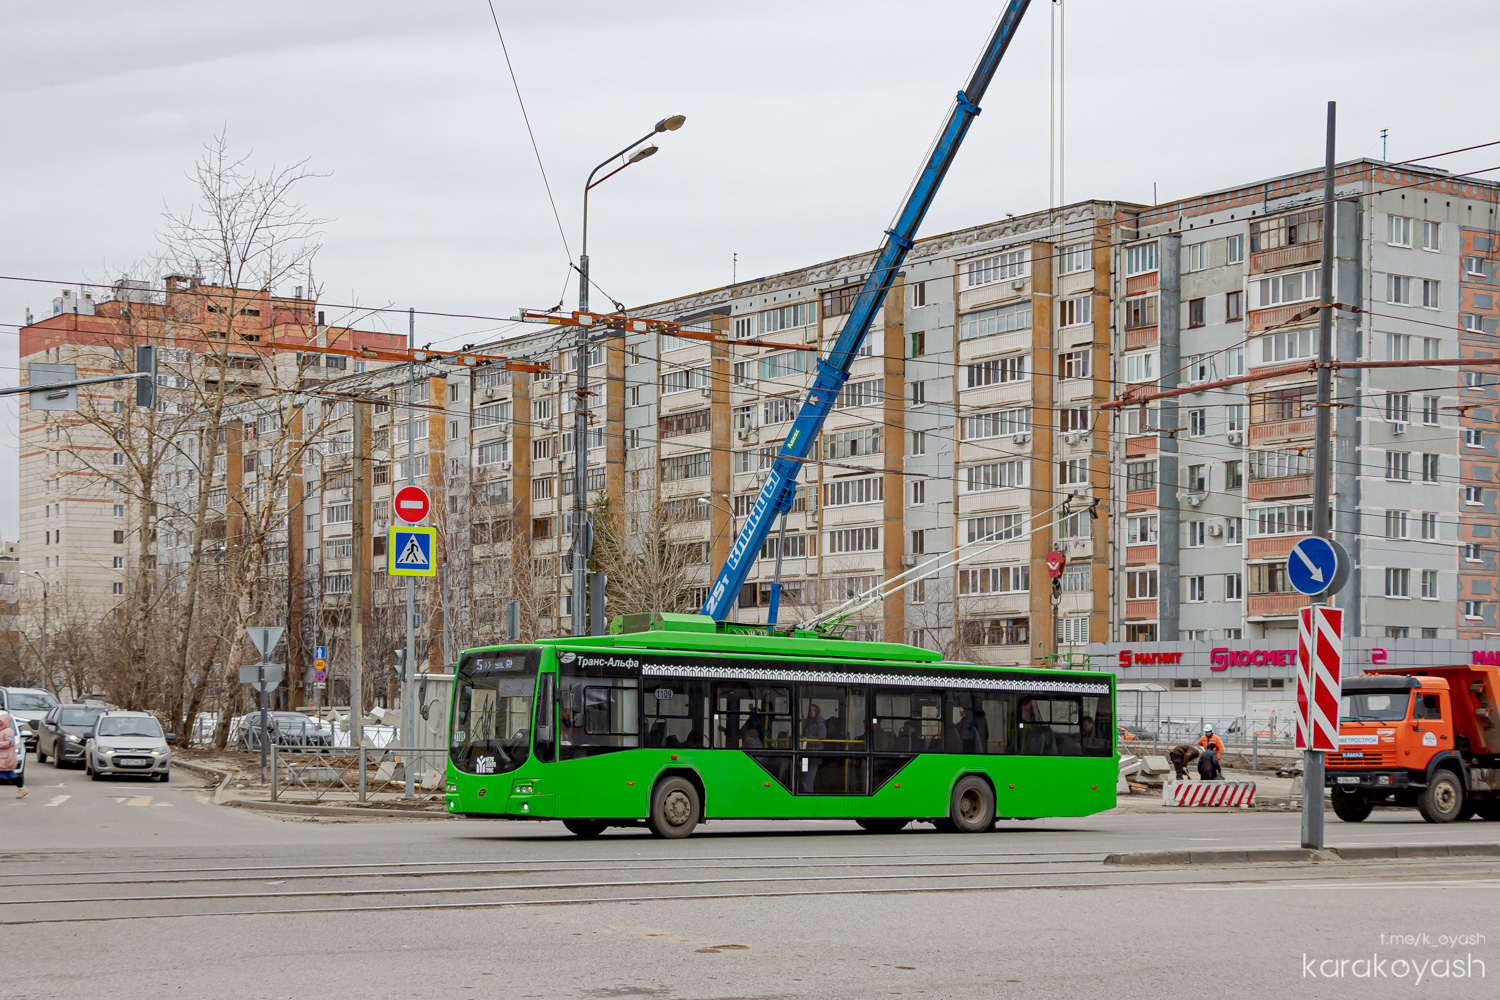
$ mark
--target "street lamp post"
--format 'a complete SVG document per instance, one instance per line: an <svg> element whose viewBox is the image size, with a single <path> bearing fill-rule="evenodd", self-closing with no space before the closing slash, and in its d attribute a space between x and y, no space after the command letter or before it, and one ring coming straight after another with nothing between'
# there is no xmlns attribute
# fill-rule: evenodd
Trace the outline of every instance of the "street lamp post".
<svg viewBox="0 0 1500 1000"><path fill-rule="evenodd" d="M589 546L586 493L587 479L588 376L589 327L579 325L578 330L574 457L575 467L574 510L571 559L572 577L572 635L587 635L586 564ZM649 157L658 150L654 145L645 146L627 157L627 153L658 133L678 130L685 122L685 115L675 115L658 122L650 132L599 164L588 174L583 197L583 231L579 265L579 312L588 311L589 283L589 261L587 250L588 194L591 189L631 164ZM596 180L599 171L622 159L620 164Z"/></svg>
<svg viewBox="0 0 1500 1000"><path fill-rule="evenodd" d="M37 576L42 585L42 615L41 638L41 685L44 690L50 691L47 660L48 646L48 620L47 616L48 586L46 579L37 571L30 571L31 575Z"/></svg>

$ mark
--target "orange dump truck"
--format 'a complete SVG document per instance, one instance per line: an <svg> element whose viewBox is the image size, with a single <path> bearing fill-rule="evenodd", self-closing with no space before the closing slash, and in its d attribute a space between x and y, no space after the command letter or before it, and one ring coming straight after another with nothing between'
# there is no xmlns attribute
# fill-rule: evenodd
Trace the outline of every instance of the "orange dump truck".
<svg viewBox="0 0 1500 1000"><path fill-rule="evenodd" d="M1326 754L1326 779L1335 813L1343 820L1355 823L1366 818L1377 803L1416 807L1427 822L1449 822L1479 816L1487 820L1500 820L1500 668L1477 665L1383 669L1343 681L1339 752Z"/></svg>

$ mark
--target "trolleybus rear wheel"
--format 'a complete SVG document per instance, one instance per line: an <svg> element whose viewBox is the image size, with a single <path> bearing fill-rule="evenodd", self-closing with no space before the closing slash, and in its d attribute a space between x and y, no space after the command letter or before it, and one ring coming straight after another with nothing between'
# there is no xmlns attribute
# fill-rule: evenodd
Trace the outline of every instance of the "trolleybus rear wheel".
<svg viewBox="0 0 1500 1000"><path fill-rule="evenodd" d="M995 823L995 805L994 794L987 782L976 776L968 775L958 781L951 796L949 821L957 832L972 833L990 829Z"/></svg>
<svg viewBox="0 0 1500 1000"><path fill-rule="evenodd" d="M683 777L667 777L657 785L652 795L650 816L648 824L653 833L664 838L679 839L689 836L697 824L701 809L701 802L696 788Z"/></svg>

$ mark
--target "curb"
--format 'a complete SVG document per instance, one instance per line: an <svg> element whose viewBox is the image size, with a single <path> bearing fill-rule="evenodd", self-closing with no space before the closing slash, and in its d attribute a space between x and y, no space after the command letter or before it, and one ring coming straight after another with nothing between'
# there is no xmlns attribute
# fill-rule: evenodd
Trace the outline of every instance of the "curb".
<svg viewBox="0 0 1500 1000"><path fill-rule="evenodd" d="M221 779L213 797L214 804L234 808L242 808L259 811L306 815L340 817L425 818L451 818L445 809L391 809L362 806L340 806L286 802L272 802L242 797L230 791L228 785L235 776L229 772L194 762L176 761L173 765L202 775Z"/></svg>
<svg viewBox="0 0 1500 1000"><path fill-rule="evenodd" d="M1311 863L1409 858L1500 857L1500 844L1455 844L1451 845L1411 845L1365 846L1318 850L1303 848L1259 848L1237 849L1169 850L1110 854L1105 857L1103 864L1128 866L1205 864L1209 865L1302 862Z"/></svg>

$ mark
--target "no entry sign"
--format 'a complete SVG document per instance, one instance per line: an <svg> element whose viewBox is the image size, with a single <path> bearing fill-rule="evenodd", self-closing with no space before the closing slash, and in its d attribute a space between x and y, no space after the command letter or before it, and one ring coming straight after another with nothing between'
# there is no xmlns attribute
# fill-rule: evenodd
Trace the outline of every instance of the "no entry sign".
<svg viewBox="0 0 1500 1000"><path fill-rule="evenodd" d="M408 523L417 523L426 519L430 510L430 502L427 492L420 487L409 485L399 490L395 498L395 512L397 517Z"/></svg>

